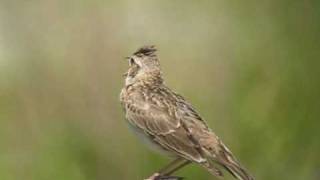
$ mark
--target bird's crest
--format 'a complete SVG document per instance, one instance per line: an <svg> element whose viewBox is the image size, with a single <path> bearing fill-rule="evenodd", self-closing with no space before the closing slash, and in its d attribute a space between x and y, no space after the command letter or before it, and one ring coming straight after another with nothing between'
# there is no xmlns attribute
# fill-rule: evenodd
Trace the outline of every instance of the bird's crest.
<svg viewBox="0 0 320 180"><path fill-rule="evenodd" d="M138 49L134 54L135 55L142 55L140 54L147 56L149 56L154 55L157 50L155 46L153 45L146 45L148 46L144 46Z"/></svg>

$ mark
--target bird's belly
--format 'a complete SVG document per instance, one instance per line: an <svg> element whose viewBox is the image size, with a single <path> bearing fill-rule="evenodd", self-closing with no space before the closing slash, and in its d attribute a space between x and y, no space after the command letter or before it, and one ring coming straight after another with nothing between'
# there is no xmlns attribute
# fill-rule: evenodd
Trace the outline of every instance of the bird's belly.
<svg viewBox="0 0 320 180"><path fill-rule="evenodd" d="M175 155L172 152L168 151L165 149L160 145L155 142L154 141L151 136L150 136L144 132L144 131L128 122L129 126L129 128L139 139L140 140L145 144L152 150L163 155L169 156L171 157Z"/></svg>

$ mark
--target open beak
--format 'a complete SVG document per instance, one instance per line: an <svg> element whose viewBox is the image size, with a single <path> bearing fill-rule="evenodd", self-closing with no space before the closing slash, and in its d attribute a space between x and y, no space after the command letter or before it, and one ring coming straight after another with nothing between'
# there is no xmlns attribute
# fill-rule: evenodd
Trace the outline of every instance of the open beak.
<svg viewBox="0 0 320 180"><path fill-rule="evenodd" d="M127 72L123 74L123 77L127 77L128 73L129 72Z"/></svg>

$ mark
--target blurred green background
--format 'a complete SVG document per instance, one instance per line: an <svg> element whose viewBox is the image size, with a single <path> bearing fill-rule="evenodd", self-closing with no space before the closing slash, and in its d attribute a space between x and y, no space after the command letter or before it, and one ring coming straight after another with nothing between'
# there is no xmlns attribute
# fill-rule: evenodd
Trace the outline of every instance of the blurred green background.
<svg viewBox="0 0 320 180"><path fill-rule="evenodd" d="M265 179L316 180L320 179L320 39L320 1L313 0L229 1L214 0L196 1L168 0L155 1L141 0L112 1L106 0L79 1L63 0L32 0L28 1L8 0L0 0L0 180L116 180L139 180L148 176L167 163L168 159L150 151L135 138L128 130L119 102L119 94L124 82L122 75L128 67L127 62L122 58L129 55L139 47L146 44L156 44L159 50L159 54L167 85L188 98L213 129L257 179ZM192 165L177 173L190 179L216 179L196 165ZM232 179L228 174L226 179Z"/></svg>

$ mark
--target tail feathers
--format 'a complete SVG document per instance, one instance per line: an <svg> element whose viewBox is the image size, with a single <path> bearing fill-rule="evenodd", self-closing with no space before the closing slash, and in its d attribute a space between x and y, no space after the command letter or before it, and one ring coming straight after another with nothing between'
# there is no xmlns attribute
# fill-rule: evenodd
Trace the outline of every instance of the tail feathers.
<svg viewBox="0 0 320 180"><path fill-rule="evenodd" d="M254 180L254 178L247 173L241 166L237 165L223 165L226 169L228 171L236 178L240 180Z"/></svg>
<svg viewBox="0 0 320 180"><path fill-rule="evenodd" d="M240 180L254 180L254 178L242 167L234 157L230 151L222 144L222 150L218 159L219 164L220 164L236 178Z"/></svg>

